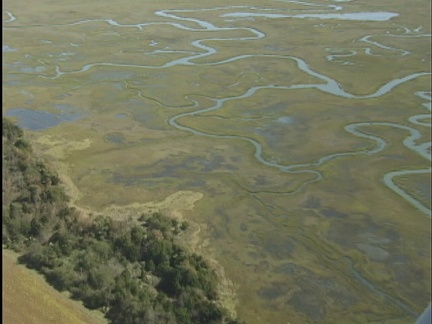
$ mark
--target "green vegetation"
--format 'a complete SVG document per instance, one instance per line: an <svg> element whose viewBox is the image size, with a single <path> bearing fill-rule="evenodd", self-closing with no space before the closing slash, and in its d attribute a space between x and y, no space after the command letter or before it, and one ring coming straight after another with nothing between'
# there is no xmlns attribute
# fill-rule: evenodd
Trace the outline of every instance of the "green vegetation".
<svg viewBox="0 0 432 324"><path fill-rule="evenodd" d="M87 308L101 310L112 323L239 323L236 319L232 319L220 304L217 289L217 276L202 257L187 250L176 241L176 235L187 228L187 223L181 223L158 214L143 215L137 220L114 220L105 216L93 216L87 219L82 218L76 210L68 206L68 199L61 185L59 177L42 162L35 157L30 146L23 137L23 131L3 117L3 206L2 241L5 246L21 253L20 262L43 273L50 284L60 291L69 291L74 299L81 300Z"/></svg>

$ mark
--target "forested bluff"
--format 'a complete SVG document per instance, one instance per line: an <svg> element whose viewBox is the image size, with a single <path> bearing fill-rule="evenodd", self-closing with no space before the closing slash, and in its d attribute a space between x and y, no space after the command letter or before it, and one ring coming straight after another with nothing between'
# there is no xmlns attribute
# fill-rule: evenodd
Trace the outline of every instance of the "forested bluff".
<svg viewBox="0 0 432 324"><path fill-rule="evenodd" d="M3 159L2 164L3 185L2 190L2 236L3 248L15 250L20 254L19 262L43 274L48 282L58 291L68 291L73 299L80 300L87 308L101 310L110 323L138 324L147 323L214 323L239 324L243 322L229 314L222 304L218 291L218 278L214 270L203 257L190 250L177 239L188 227L188 222L181 222L158 213L147 215L143 214L136 218L116 219L101 215L85 217L69 203L69 199L57 173L35 153L25 136L24 131L4 116L2 122Z"/></svg>

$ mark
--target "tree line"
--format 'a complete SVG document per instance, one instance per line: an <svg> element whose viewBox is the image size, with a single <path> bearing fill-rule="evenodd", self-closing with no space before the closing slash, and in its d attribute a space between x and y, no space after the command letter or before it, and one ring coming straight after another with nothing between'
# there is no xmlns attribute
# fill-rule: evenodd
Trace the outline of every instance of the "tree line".
<svg viewBox="0 0 432 324"><path fill-rule="evenodd" d="M230 316L221 304L217 289L218 277L203 257L191 252L178 242L177 235L187 229L187 222L179 222L158 213L142 215L137 219L115 220L109 217L100 215L84 218L71 206L57 174L35 155L22 130L4 117L2 123L3 156L2 171L3 175L2 232L3 245L20 253L19 262L42 273L50 284L60 291L69 291L72 298L82 301L87 308L101 310L110 323L140 324L145 323L229 323L244 323Z"/></svg>

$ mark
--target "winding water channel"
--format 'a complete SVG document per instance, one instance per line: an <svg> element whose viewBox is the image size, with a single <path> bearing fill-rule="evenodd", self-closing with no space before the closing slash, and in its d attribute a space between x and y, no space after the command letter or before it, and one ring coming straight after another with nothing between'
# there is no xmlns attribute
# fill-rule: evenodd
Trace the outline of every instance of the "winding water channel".
<svg viewBox="0 0 432 324"><path fill-rule="evenodd" d="M414 68L396 76L388 74L374 90L367 93L357 94L347 89L348 80L342 80L320 70L315 62L298 54L292 55L287 51L283 52L272 45L279 53L246 49L233 55L221 50L225 44L258 44L271 36L262 20L277 24L280 20L314 22L316 28L336 29L345 22L384 24L388 30L360 36L343 47L326 47L322 56L327 64L349 67L357 66L352 62L384 57L405 64L412 55L417 55L414 48L397 45L399 40L431 39L430 33L422 31L428 26L390 25L390 21L398 21L397 5L389 11L350 7L348 1L334 1L338 4L297 1L280 1L267 5L223 5L200 8L155 10L153 21L122 23L127 19L98 15L92 18L90 13L81 19L70 19L60 23L50 23L46 21L22 22L19 12L14 11L11 4L5 5L3 29L5 37L3 48L6 85L15 90L15 78L30 78L28 92L22 91L22 96L32 97L32 84L46 82L54 87L71 82L75 85L68 89L80 89L79 81L85 83L89 75L95 75L105 68L147 74L157 70L160 75L188 67L193 75L194 69L205 68L214 71L238 64L252 71L254 62L266 60L285 66L294 66L291 72L303 81L295 82L279 78L265 78L264 72L248 72L238 77L236 82L223 86L231 96L214 95L207 91L200 92L198 82L193 83L196 88L178 92L183 101L177 105L166 103L161 93L152 94L150 87L139 86L139 81L126 77L115 77L120 92L129 93L144 102L152 102L164 112L162 127L203 140L233 143L253 148L254 163L278 173L281 177L292 175L304 179L282 192L284 196L300 197L329 177L326 173L333 164L364 157L380 157L389 149L398 145L407 149L415 158L415 163L406 162L403 167L382 173L376 181L385 186L414 209L413 216L431 218L431 208L409 190L400 186L397 179L420 175L431 178L431 142L427 135L431 127L431 114L430 70ZM216 132L198 121L203 120L210 125L233 120L223 112L234 105L250 104L254 99L278 91L282 96L296 98L301 93L312 93L329 101L342 102L349 115L353 106L371 102L383 102L393 96L409 96L413 102L423 101L408 108L413 113L397 122L388 121L381 115L349 122L343 128L347 139L358 140L362 145L331 147L328 153L316 158L299 160L294 163L287 163L288 159L273 159L268 151L270 146L252 134L241 135L222 127ZM185 48L175 49L177 45L160 45L165 40L155 37L149 42L137 41L134 51L140 53L143 63L113 60L99 60L97 55L82 59L88 54L75 55L84 47L77 41L91 36L79 36L76 27L83 35L96 27L114 35L125 33L124 40L132 34L137 39L153 28L169 28L190 39ZM348 257L319 256L327 247L323 243L321 252L312 253L324 267L349 274L367 290L387 300L402 312L395 316L401 318L406 315L414 317L419 313L402 293L393 293L385 279L374 279L370 273L363 275L361 270L371 266L367 261L362 267L359 259ZM37 132L65 123L77 123L96 112L63 109L58 104L56 113L44 111L39 114L34 111L32 98L18 107L8 97L5 115L18 117L21 125ZM15 33L46 33L46 38L40 40L39 46L48 48L53 45L46 27L69 31L77 40L64 41L61 59L54 60L43 50L30 54L29 48L12 41ZM292 298L295 310L312 320L324 320L326 311L312 312L315 300L298 292ZM260 206L269 211L268 222L274 224L272 210L277 208L258 195L279 191L275 189L252 189L236 180L236 189L248 187L245 191ZM372 259L387 258L386 241L379 241L369 235L365 240L370 243L356 243ZM278 289L262 288L269 300L281 300L292 293L283 295ZM341 226L345 226L344 215L329 209L319 212L331 217L341 217ZM299 231L305 236L304 246L308 250L312 249L312 234L307 234L302 227ZM244 76L259 77L257 84L250 83L240 87ZM332 260L348 258L350 266L332 266ZM250 115L236 118L239 125L250 125ZM117 53L128 55L130 43L124 42L124 48L118 48ZM314 210L321 204L310 202L303 210ZM280 115L277 120L289 124L293 118ZM26 58L34 57L33 66L23 66ZM399 142L390 141L388 134L397 134ZM9 59L7 55L18 55L25 52L24 57ZM153 57L159 58L156 64L146 64ZM126 120L128 115L121 111L116 114ZM302 270L302 276L313 276L306 270ZM332 286L325 291L334 292L336 288ZM213 81L198 79L203 83ZM270 320L262 317L263 322Z"/></svg>
<svg viewBox="0 0 432 324"><path fill-rule="evenodd" d="M176 119L187 116L195 116L202 113L216 110L223 106L227 101L243 99L254 95L258 90L272 88L276 89L293 90L312 88L338 96L346 98L359 99L373 98L385 95L396 87L404 83L423 76L430 76L431 72L421 72L408 75L404 77L390 80L379 88L376 92L368 95L357 95L346 92L336 81L329 77L312 70L304 60L296 57L280 55L244 55L236 56L226 60L210 63L195 63L191 61L216 54L218 49L202 44L203 42L223 40L236 41L243 41L264 38L265 34L253 28L243 28L255 36L232 38L208 38L196 40L190 44L203 52L168 62L161 66L118 64L106 62L87 64L77 71L63 72L56 65L56 75L52 77L39 75L44 78L57 78L64 74L81 73L97 66L129 67L146 69L153 68L167 68L179 65L214 65L227 64L238 60L261 56L292 60L296 62L299 69L313 77L325 82L316 84L297 84L288 86L268 85L253 87L240 96L219 99L211 98L216 102L214 106L186 113L182 113L172 117L167 121L175 128L191 132L197 135L219 138L241 139L250 142L255 148L255 157L262 164L273 167L285 172L292 172L291 170L320 164L337 157L359 154L359 152L347 152L329 155L321 158L317 161L298 165L283 165L265 160L262 156L262 146L256 141L246 137L215 135L207 134L179 124ZM146 26L158 24L168 24L178 28L190 31L225 31L236 30L241 28L224 28L218 27L209 22L193 18L181 17L173 13L183 13L216 10L244 8L249 9L257 9L254 7L232 6L207 9L181 10L163 10L155 12L157 16L195 23L203 28L192 28L176 23L160 23L156 22L135 24L131 25L121 24L112 19L105 19L101 20L91 19L65 24L70 26L80 24L87 24L102 21L117 27L135 27L141 30ZM421 135L415 128L391 123L377 123L371 122L366 125L377 125L400 128L408 131L411 135L402 142L405 146L415 151L427 160L431 161L430 149L432 142L417 144L416 140L421 139ZM392 178L396 176L408 175L414 173L427 173L429 169L416 171L410 170L400 170L384 176L384 183L390 188L412 204L426 215L431 218L431 210L392 183ZM347 125L345 129L353 135L369 139L377 142L377 147L365 153L372 154L380 152L385 146L385 141L375 136L366 135L356 128L366 124L359 123ZM388 20L397 15L392 13L372 13L353 14L350 19L365 21L370 20ZM237 13L222 15L226 17L243 17L267 16L271 14ZM318 14L314 16L306 15L300 17L334 19L343 19L344 16ZM387 49L391 48L369 40L370 35L360 39L375 46ZM413 116L409 119L412 123L421 124L415 121L419 118L426 118L431 115L424 114ZM11 22L16 20L12 13L6 12L10 18L7 22ZM272 18L280 18L295 17L297 16L277 15ZM424 126L431 127L431 123L420 123ZM304 169L300 172L315 172L312 170ZM431 97L421 96L430 102ZM334 7L336 11L343 8L339 6ZM401 55L410 54L406 50ZM320 179L318 172L316 181ZM421 35L429 37L431 35Z"/></svg>

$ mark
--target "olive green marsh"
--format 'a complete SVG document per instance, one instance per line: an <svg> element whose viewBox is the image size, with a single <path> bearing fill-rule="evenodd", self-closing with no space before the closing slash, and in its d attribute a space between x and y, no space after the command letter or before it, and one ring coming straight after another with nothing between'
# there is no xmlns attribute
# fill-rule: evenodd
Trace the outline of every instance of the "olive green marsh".
<svg viewBox="0 0 432 324"><path fill-rule="evenodd" d="M183 217L200 226L197 249L222 266L236 296L228 301L246 323L412 323L430 302L431 286L430 116L431 102L430 47L430 1L365 1L195 1L42 1L4 0L3 5L3 114L14 118L26 130L36 148L59 169L76 206L100 212L160 202L177 193L202 197L182 209Z"/></svg>

